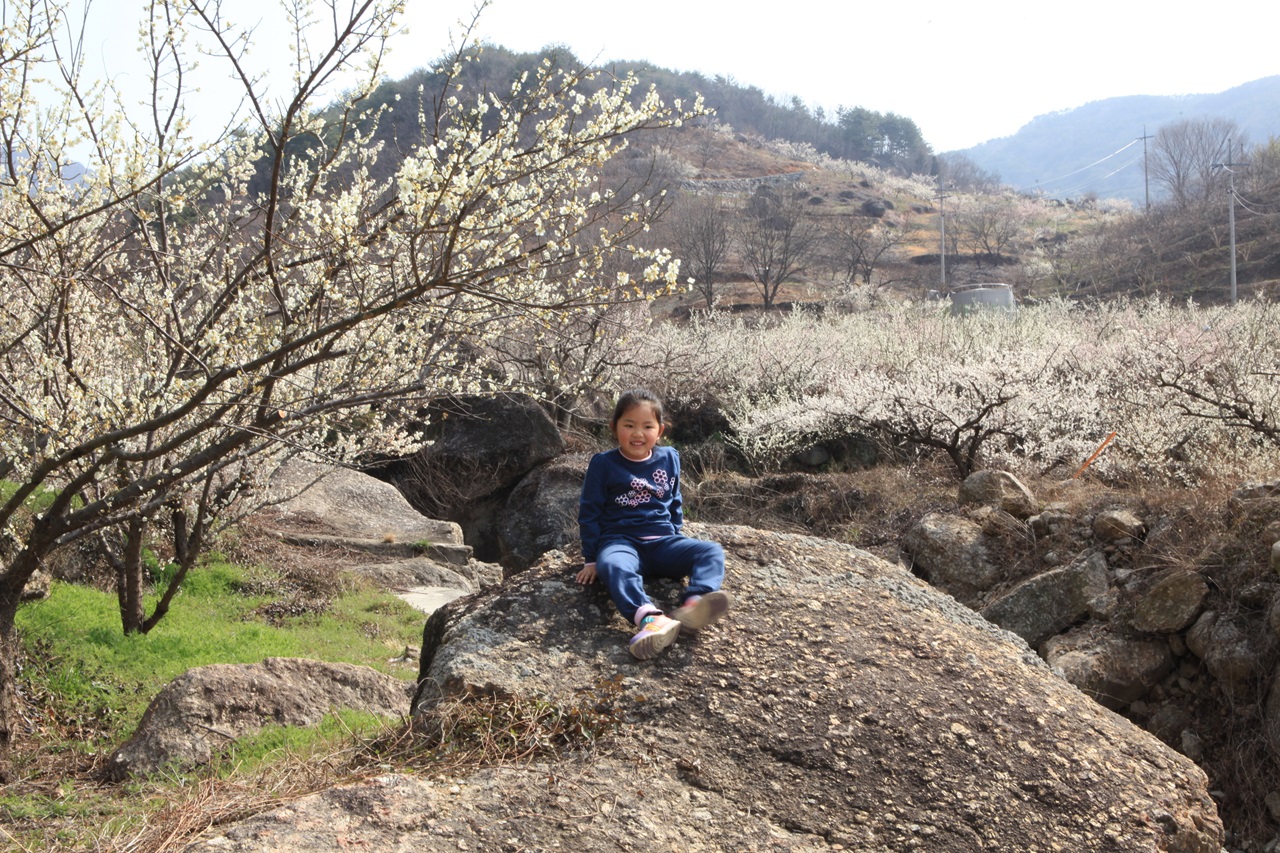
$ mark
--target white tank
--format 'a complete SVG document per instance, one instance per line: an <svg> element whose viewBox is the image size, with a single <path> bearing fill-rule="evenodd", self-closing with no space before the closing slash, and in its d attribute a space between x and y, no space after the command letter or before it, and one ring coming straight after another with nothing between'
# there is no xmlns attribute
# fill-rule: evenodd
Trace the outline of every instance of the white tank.
<svg viewBox="0 0 1280 853"><path fill-rule="evenodd" d="M988 308L1000 309L1012 313L1016 311L1016 302L1010 285L1001 283L980 283L958 286L950 292L951 304L951 314L956 315L963 315L979 309Z"/></svg>

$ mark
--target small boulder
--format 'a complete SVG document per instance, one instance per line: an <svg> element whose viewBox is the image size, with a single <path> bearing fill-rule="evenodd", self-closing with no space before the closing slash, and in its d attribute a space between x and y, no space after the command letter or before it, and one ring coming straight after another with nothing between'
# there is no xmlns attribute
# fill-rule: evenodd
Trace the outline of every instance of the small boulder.
<svg viewBox="0 0 1280 853"><path fill-rule="evenodd" d="M1206 582L1199 573L1191 571L1175 571L1159 579L1136 600L1131 624L1134 629L1145 632L1168 633L1179 631L1191 624L1199 613L1209 590Z"/></svg>
<svg viewBox="0 0 1280 853"><path fill-rule="evenodd" d="M1228 512L1234 519L1250 519L1258 522L1264 527L1271 522L1280 520L1280 479L1266 482L1245 484L1235 490L1227 501Z"/></svg>
<svg viewBox="0 0 1280 853"><path fill-rule="evenodd" d="M1074 521L1074 517L1061 505L1050 505L1037 515L1028 518L1027 522L1033 533L1041 537L1061 534L1067 532Z"/></svg>
<svg viewBox="0 0 1280 853"><path fill-rule="evenodd" d="M352 572L368 579L382 589L397 589L421 586L432 586L453 588L464 594L473 592L487 583L495 583L501 580L500 570L495 577L479 578L472 572L465 571L460 567L446 565L427 558L410 558L376 563L354 563L349 567ZM477 567L487 565L472 561L472 565Z"/></svg>
<svg viewBox="0 0 1280 853"><path fill-rule="evenodd" d="M153 772L172 762L188 766L205 764L236 738L259 731L267 724L301 726L317 724L331 709L354 709L388 717L398 717L408 709L415 685L364 666L288 658L269 658L256 665L217 664L193 668L167 685L152 701L132 737L112 754L107 771L112 778L123 779L133 774Z"/></svg>
<svg viewBox="0 0 1280 853"><path fill-rule="evenodd" d="M1274 666L1276 645L1275 639L1259 625L1257 630L1244 620L1211 610L1204 612L1186 634L1187 647L1201 659L1211 675L1217 679L1229 696L1245 695L1255 680Z"/></svg>
<svg viewBox="0 0 1280 853"><path fill-rule="evenodd" d="M1099 512L1093 520L1092 528L1095 536L1103 542L1116 544L1140 541L1146 532L1146 525L1126 508Z"/></svg>
<svg viewBox="0 0 1280 853"><path fill-rule="evenodd" d="M42 600L47 599L50 593L51 585L51 577L49 573L38 568L29 578L22 590L20 600L24 602Z"/></svg>
<svg viewBox="0 0 1280 853"><path fill-rule="evenodd" d="M798 451L791 456L796 463L807 468L818 468L830 462L832 458L830 451L824 446L820 444L815 444L803 450Z"/></svg>
<svg viewBox="0 0 1280 853"><path fill-rule="evenodd" d="M1264 527L1262 533L1262 540L1264 544L1272 545L1280 541L1280 519L1268 522Z"/></svg>
<svg viewBox="0 0 1280 853"><path fill-rule="evenodd" d="M1035 515L1039 507L1039 503L1029 489L1010 473L996 470L983 470L974 472L964 479L959 489L957 500L961 506L974 504L996 507L1019 519L1025 520Z"/></svg>
<svg viewBox="0 0 1280 853"><path fill-rule="evenodd" d="M1246 483L1234 490L1229 501L1248 501L1280 497L1280 479L1256 483Z"/></svg>
<svg viewBox="0 0 1280 853"><path fill-rule="evenodd" d="M932 584L945 590L963 603L973 604L980 594L991 589L999 578L999 569L988 557L982 527L964 518L936 513L929 513L908 531L903 541L903 547Z"/></svg>
<svg viewBox="0 0 1280 853"><path fill-rule="evenodd" d="M1119 636L1105 630L1086 628L1052 638L1045 642L1041 650L1046 662L1083 692L1111 710L1117 710L1142 697L1173 669L1174 660L1167 642L1152 640L1134 640Z"/></svg>
<svg viewBox="0 0 1280 853"><path fill-rule="evenodd" d="M1091 602L1105 597L1108 588L1105 559L1099 554L1093 554L1067 566L1042 573L1027 580L981 610L982 616L995 624L1020 636L1034 647L1074 624L1091 611Z"/></svg>

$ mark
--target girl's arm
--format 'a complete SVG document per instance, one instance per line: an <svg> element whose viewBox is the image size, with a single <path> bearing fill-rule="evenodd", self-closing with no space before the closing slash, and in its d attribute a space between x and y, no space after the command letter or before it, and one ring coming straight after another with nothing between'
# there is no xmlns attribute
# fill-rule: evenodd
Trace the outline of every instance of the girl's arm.
<svg viewBox="0 0 1280 853"><path fill-rule="evenodd" d="M579 530L584 562L592 565L593 570L600 533L600 521L606 494L603 464L598 461L599 456L593 456L584 478L578 516Z"/></svg>
<svg viewBox="0 0 1280 853"><path fill-rule="evenodd" d="M681 533L683 521L683 501L680 486L680 459L678 453L673 448L672 453L672 481L673 487L670 505L670 515L673 526L677 534Z"/></svg>

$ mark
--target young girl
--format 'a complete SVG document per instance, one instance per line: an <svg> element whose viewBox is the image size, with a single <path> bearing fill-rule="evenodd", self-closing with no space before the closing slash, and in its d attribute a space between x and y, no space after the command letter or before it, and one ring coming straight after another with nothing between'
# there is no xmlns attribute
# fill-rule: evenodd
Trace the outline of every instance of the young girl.
<svg viewBox="0 0 1280 853"><path fill-rule="evenodd" d="M665 430L662 403L648 390L636 389L624 393L617 402L610 425L619 447L594 455L589 464L580 499L579 522L584 566L575 579L583 585L602 579L620 613L640 628L630 641L629 650L638 659L650 659L671 644L682 630L694 633L721 617L729 607L729 595L719 590L724 574L724 551L717 543L681 536L683 522L679 456L673 448L657 445ZM645 578L690 579L672 619L651 602L644 588Z"/></svg>

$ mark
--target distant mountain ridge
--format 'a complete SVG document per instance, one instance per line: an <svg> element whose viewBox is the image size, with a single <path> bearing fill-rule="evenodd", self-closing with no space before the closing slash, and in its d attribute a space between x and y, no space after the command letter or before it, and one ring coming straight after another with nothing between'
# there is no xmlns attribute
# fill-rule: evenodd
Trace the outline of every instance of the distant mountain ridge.
<svg viewBox="0 0 1280 853"><path fill-rule="evenodd" d="M1089 193L1102 197L1126 198L1139 202L1144 200L1143 134L1154 135L1160 127L1182 119L1219 118L1234 120L1245 133L1250 146L1280 135L1280 74L1239 85L1221 93L1168 96L1131 95L1094 101L1077 108L1038 116L1011 136L991 140L960 151L985 170L998 174L1003 182L1026 192L1040 191L1052 197L1075 197ZM1158 198L1158 187L1151 186L1152 199Z"/></svg>

